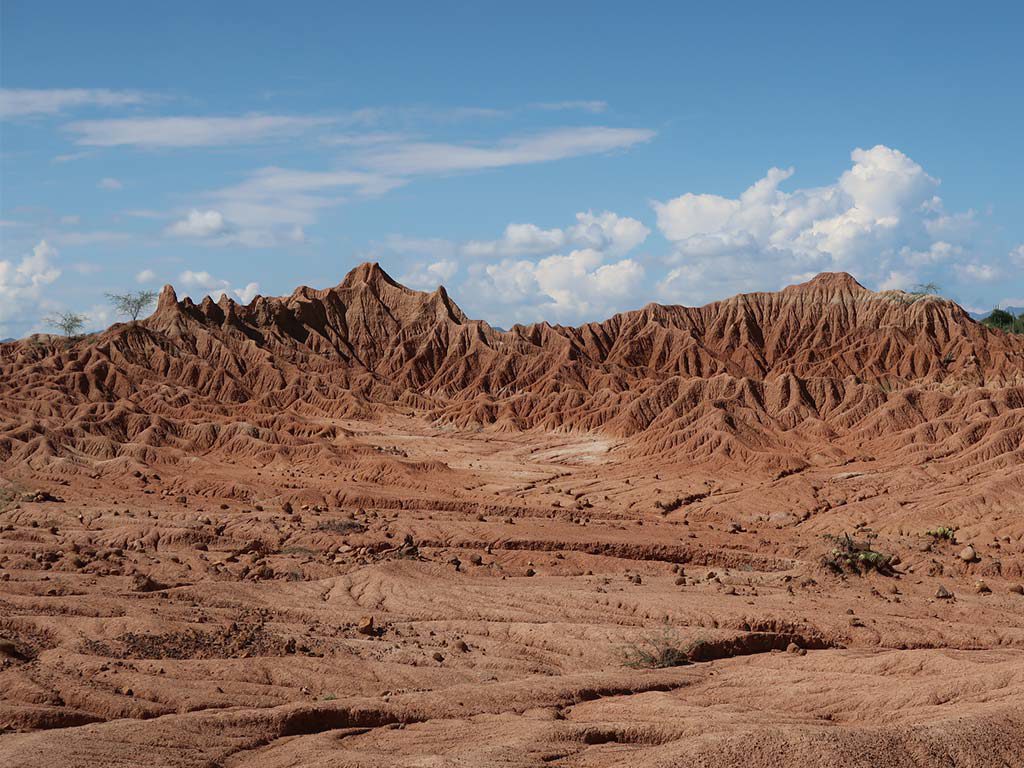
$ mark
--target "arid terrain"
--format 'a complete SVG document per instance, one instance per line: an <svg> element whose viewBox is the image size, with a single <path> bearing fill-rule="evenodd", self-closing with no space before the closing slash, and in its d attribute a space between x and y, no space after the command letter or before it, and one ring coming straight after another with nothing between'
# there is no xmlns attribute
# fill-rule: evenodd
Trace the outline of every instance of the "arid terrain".
<svg viewBox="0 0 1024 768"><path fill-rule="evenodd" d="M699 308L650 306L577 328L541 324L502 331L466 317L445 291L413 292L366 263L331 290L298 289L289 297L195 304L166 287L151 318L75 340L41 336L0 345L0 765L21 767L476 766L979 767L1024 766L1024 337L987 329L942 297L868 291L846 274L826 274L776 293L746 294Z"/></svg>

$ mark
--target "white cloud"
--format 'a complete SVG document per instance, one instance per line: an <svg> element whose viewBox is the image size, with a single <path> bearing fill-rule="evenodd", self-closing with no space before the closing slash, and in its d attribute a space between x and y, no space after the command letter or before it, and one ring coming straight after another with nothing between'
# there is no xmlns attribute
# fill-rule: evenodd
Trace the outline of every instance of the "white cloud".
<svg viewBox="0 0 1024 768"><path fill-rule="evenodd" d="M479 170L545 162L586 155L603 153L648 141L656 135L651 130L615 128L597 126L561 129L526 137L510 138L489 146L428 142L412 142L365 153L360 160L365 166L387 174L402 176Z"/></svg>
<svg viewBox="0 0 1024 768"><path fill-rule="evenodd" d="M531 104L531 108L547 111L573 111L578 110L596 114L604 112L609 108L607 102L600 100L566 100L568 101L550 102L540 102Z"/></svg>
<svg viewBox="0 0 1024 768"><path fill-rule="evenodd" d="M425 290L431 290L451 280L458 270L458 263L452 260L443 260L427 264L419 262L409 271L400 276L399 282L410 287Z"/></svg>
<svg viewBox="0 0 1024 768"><path fill-rule="evenodd" d="M123 186L122 182L112 177L105 177L98 182L98 188L105 190L120 190Z"/></svg>
<svg viewBox="0 0 1024 768"><path fill-rule="evenodd" d="M216 277L206 271L198 271L186 270L180 274L179 279L182 285L187 289L197 289L199 298L208 295L214 298L218 298L222 295L234 296L243 303L248 303L260 292L260 285L256 282L250 282L243 287L232 287L228 281ZM187 295L192 295L190 291Z"/></svg>
<svg viewBox="0 0 1024 768"><path fill-rule="evenodd" d="M180 117L130 118L78 121L65 126L66 130L78 135L75 141L78 145L103 147L130 146L147 149L222 146L254 143L291 137L304 133L312 129L337 122L336 118L321 117L250 114L237 117Z"/></svg>
<svg viewBox="0 0 1024 768"><path fill-rule="evenodd" d="M247 304L251 302L260 291L260 284L257 282L248 282L245 287L232 289L236 296L242 303Z"/></svg>
<svg viewBox="0 0 1024 768"><path fill-rule="evenodd" d="M132 91L119 91L104 89L16 89L2 88L0 92L0 116L7 118L56 114L66 109L76 107L113 107L140 104L145 100L142 94Z"/></svg>
<svg viewBox="0 0 1024 768"><path fill-rule="evenodd" d="M156 277L156 273L150 269L143 269L136 274L135 278L137 283L141 284L152 283Z"/></svg>
<svg viewBox="0 0 1024 768"><path fill-rule="evenodd" d="M31 253L24 255L19 261L7 260L0 260L0 333L5 336L11 333L10 329L28 327L34 321L38 320L38 304L44 293L44 289L56 281L61 276L61 270L52 263L58 252L43 239L32 248Z"/></svg>
<svg viewBox="0 0 1024 768"><path fill-rule="evenodd" d="M195 238L206 238L221 234L226 231L227 226L223 216L219 211L213 210L201 211L193 208L185 218L170 225L166 230L167 234L178 237Z"/></svg>
<svg viewBox="0 0 1024 768"><path fill-rule="evenodd" d="M992 265L981 263L954 264L954 271L964 280L975 282L991 282L1001 278L1001 271Z"/></svg>
<svg viewBox="0 0 1024 768"><path fill-rule="evenodd" d="M488 318L498 323L525 322L547 319L570 322L604 316L629 306L636 299L645 277L644 267L635 260L627 259L606 263L606 254L593 249L577 249L565 255L552 255L537 261L508 259L492 264L474 264L469 269L470 276L461 289Z"/></svg>
<svg viewBox="0 0 1024 768"><path fill-rule="evenodd" d="M511 256L555 251L567 243L567 233L557 228L545 230L533 224L510 223L506 228L502 239L493 241L471 241L465 244L462 249L465 254L474 257Z"/></svg>
<svg viewBox="0 0 1024 768"><path fill-rule="evenodd" d="M577 223L565 229L543 229L533 224L508 224L502 240L490 241L470 241L462 247L463 254L473 257L490 257L550 253L566 246L576 246L608 251L614 254L624 254L641 244L649 234L649 229L636 219L625 217L606 211L598 214L589 211L576 214Z"/></svg>
<svg viewBox="0 0 1024 768"><path fill-rule="evenodd" d="M193 209L186 217L168 227L165 233L173 236L206 238L209 245L238 245L255 248L269 247L306 242L305 227L315 223L319 211L342 203L350 198L379 194L401 185L404 181L358 171L306 171L267 167L254 172L238 184L205 193L200 196L215 207L208 210Z"/></svg>
<svg viewBox="0 0 1024 768"><path fill-rule="evenodd" d="M1011 250L1009 254L1009 260L1015 265L1024 268L1024 243Z"/></svg>
<svg viewBox="0 0 1024 768"><path fill-rule="evenodd" d="M936 192L940 182L900 151L880 145L870 149L856 149L851 153L852 165L834 184L785 192L778 187L793 175L793 170L774 168L737 198L688 193L668 201L653 203L659 229L674 246L668 261L673 268L659 284L658 292L663 300L696 303L740 291L777 288L804 275L831 270L852 271L860 280L883 287L899 287L933 278L944 265L957 260L961 279L992 279L992 272L973 256L966 238L973 227L973 213L947 215Z"/></svg>

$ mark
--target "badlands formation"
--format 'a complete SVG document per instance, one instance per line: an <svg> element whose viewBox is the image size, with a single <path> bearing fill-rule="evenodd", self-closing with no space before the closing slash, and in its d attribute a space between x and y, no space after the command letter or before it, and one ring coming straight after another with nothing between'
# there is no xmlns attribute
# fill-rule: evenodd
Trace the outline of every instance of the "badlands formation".
<svg viewBox="0 0 1024 768"><path fill-rule="evenodd" d="M779 292L743 295L699 308L654 305L576 328L539 324L502 331L466 317L444 290L412 292L367 263L329 290L301 288L284 298L192 303L166 287L151 318L73 341L40 336L0 346L0 765L189 767L382 766L750 766L1024 766L1024 339L982 327L950 300L867 290L846 274L826 274Z"/></svg>

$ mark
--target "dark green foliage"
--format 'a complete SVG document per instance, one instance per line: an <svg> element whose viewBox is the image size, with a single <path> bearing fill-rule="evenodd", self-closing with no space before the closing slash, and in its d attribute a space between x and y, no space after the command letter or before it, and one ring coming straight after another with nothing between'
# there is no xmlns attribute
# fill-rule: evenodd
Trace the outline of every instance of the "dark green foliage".
<svg viewBox="0 0 1024 768"><path fill-rule="evenodd" d="M995 308L989 316L982 321L983 325L1009 333L1024 333L1024 314L1015 318L1011 313L1004 310Z"/></svg>
<svg viewBox="0 0 1024 768"><path fill-rule="evenodd" d="M855 540L849 534L845 533L840 536L826 535L826 539L833 543L833 548L823 556L822 562L824 566L837 573L849 572L863 574L873 570L888 576L893 573L891 557L872 549L868 542Z"/></svg>

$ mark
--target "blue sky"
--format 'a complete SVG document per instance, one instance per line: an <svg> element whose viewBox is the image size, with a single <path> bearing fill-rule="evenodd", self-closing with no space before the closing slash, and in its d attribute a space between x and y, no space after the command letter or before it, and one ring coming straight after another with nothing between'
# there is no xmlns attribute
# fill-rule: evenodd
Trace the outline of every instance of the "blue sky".
<svg viewBox="0 0 1024 768"><path fill-rule="evenodd" d="M374 258L405 283L428 290L442 282L469 314L502 325L539 319L576 324L655 301L696 305L741 291L774 289L824 270L847 270L871 288L904 287L931 280L970 309L1024 304L1024 196L1020 191L1024 113L1024 13L1016 3L861 3L832 10L823 3L387 3L178 2L173 4L2 0L0 91L0 337L43 330L43 317L61 309L85 312L94 328L113 321L103 293L175 284L181 294L284 295L298 285L333 286L355 263Z"/></svg>

